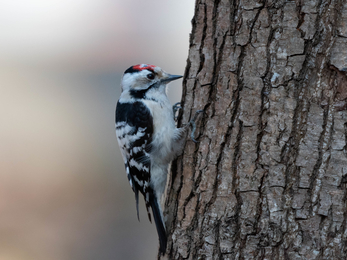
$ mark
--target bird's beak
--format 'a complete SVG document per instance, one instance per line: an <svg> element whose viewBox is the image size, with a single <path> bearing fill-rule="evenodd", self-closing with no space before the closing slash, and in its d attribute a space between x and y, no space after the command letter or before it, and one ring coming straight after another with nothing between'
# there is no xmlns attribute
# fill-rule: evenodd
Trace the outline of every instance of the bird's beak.
<svg viewBox="0 0 347 260"><path fill-rule="evenodd" d="M174 75L168 74L168 76L164 79L160 80L163 82L167 83L172 81L183 77L183 76L178 75Z"/></svg>

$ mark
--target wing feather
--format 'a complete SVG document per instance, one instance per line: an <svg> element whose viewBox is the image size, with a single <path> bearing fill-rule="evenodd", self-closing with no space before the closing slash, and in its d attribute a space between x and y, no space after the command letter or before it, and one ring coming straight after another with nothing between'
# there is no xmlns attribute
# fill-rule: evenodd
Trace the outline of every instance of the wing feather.
<svg viewBox="0 0 347 260"><path fill-rule="evenodd" d="M151 144L153 133L153 119L149 110L140 100L132 103L123 103L118 100L116 111L116 133L121 150L129 182L135 194L137 213L138 216L138 190L144 195L146 201L146 205L150 205L148 200L146 199L146 195L149 191L150 175L150 166L151 168L150 157Z"/></svg>

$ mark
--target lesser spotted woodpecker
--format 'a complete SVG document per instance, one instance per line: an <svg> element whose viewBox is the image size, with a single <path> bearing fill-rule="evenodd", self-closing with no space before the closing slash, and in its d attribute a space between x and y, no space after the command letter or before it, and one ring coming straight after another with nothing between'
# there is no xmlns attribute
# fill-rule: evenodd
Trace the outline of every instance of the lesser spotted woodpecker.
<svg viewBox="0 0 347 260"><path fill-rule="evenodd" d="M168 99L166 92L166 85L172 81L180 78L183 76L172 75L167 73L160 68L156 66L145 64L141 64L130 67L125 71L121 82L122 92L117 104L116 111L116 132L119 144L125 165L126 173L131 186L135 194L137 214L139 218L138 207L138 193L141 192L144 197L149 219L151 222L151 215L149 209L151 207L158 234L160 247L159 250L163 255L166 250L167 238L164 219L160 201L165 189L169 165L175 157L179 155L182 151L189 125L193 126L192 135L193 142L195 126L194 122L197 118L197 114L203 111L197 111L194 118L190 123L181 128L176 128L173 109Z"/></svg>

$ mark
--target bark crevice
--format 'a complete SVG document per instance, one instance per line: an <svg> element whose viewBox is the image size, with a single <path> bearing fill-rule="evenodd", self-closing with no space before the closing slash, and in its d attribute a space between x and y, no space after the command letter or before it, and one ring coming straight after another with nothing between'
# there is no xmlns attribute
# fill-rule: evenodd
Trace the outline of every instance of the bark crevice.
<svg viewBox="0 0 347 260"><path fill-rule="evenodd" d="M199 125L199 144L187 141L184 154L173 163L165 212L168 217L169 249L167 255L158 259L343 259L347 251L347 166L347 65L342 55L347 55L344 49L347 45L347 4L342 1L311 0L307 1L247 1L205 0L196 2L188 61L184 79L183 104L179 123L187 122L196 109L205 109L205 114Z"/></svg>

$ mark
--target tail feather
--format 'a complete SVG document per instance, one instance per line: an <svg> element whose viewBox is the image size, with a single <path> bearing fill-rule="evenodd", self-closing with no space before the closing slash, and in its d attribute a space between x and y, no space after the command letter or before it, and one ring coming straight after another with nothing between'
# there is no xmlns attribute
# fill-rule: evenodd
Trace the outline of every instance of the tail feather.
<svg viewBox="0 0 347 260"><path fill-rule="evenodd" d="M140 221L139 214L138 199L138 190L136 189L134 190L135 194L136 205L137 215L138 221Z"/></svg>
<svg viewBox="0 0 347 260"><path fill-rule="evenodd" d="M159 203L155 195L153 193L151 197L150 195L149 203L152 209L153 216L156 226L157 232L158 234L160 247L159 248L160 253L165 254L167 246L167 239L165 225L163 221L162 216L160 205L157 203Z"/></svg>

